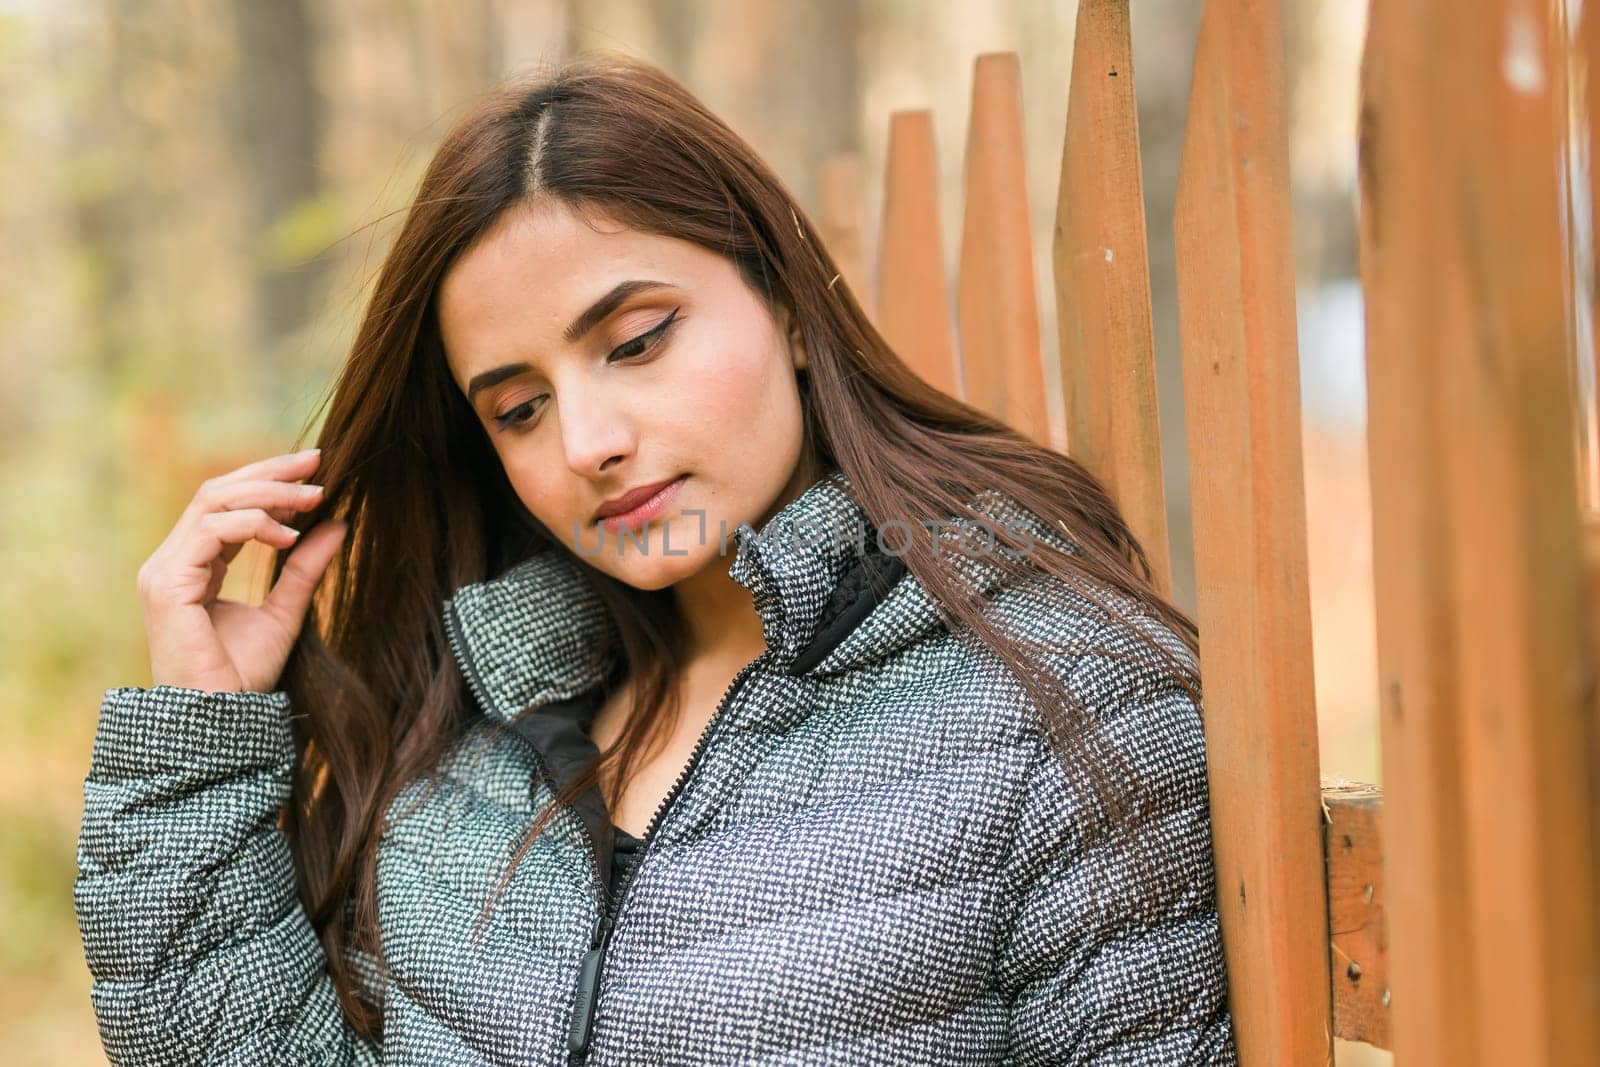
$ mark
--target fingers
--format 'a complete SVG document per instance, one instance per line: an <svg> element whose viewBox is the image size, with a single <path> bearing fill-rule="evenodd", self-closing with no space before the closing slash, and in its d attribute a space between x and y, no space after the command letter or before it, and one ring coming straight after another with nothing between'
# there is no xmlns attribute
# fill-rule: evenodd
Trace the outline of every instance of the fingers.
<svg viewBox="0 0 1600 1067"><path fill-rule="evenodd" d="M309 509L322 500L323 486L271 480L222 480L212 479L202 484L193 497L184 517L191 520L209 513L246 508L273 509L281 514L273 517L281 521L296 512Z"/></svg>
<svg viewBox="0 0 1600 1067"><path fill-rule="evenodd" d="M257 537L268 544L283 548L294 543L287 524L296 514L321 504L323 493L322 486L267 480L230 480L226 478L211 478L198 489L178 523L178 565L199 566L219 557L230 564L246 543ZM233 521L218 523L218 516L233 513L256 514L271 521L263 525Z"/></svg>
<svg viewBox="0 0 1600 1067"><path fill-rule="evenodd" d="M257 540L278 548L288 548L297 541L298 531L277 522L261 509L240 509L202 515L189 526L176 529L167 542L140 567L139 590L147 603L161 603L176 595L187 601L198 575L207 593L218 584L218 567L225 569L224 553L230 547Z"/></svg>
<svg viewBox="0 0 1600 1067"><path fill-rule="evenodd" d="M315 507L323 499L323 486L271 480L230 480L225 477L207 481L198 489L178 525L178 529L193 528L208 516L232 510L261 510L276 524L285 525L299 512ZM244 544L225 540L220 552L224 563L231 562ZM196 554L200 546L193 546L179 553L190 564L202 562ZM267 543L283 546L280 542L265 539Z"/></svg>
<svg viewBox="0 0 1600 1067"><path fill-rule="evenodd" d="M263 487L273 485L292 485L312 474L321 463L320 449L309 449L294 453L282 454L253 462L207 480L201 484L179 521L181 525L208 511L220 510L225 507L270 506L287 507L281 493L277 499L261 499ZM286 521L287 516L274 516L280 521Z"/></svg>
<svg viewBox="0 0 1600 1067"><path fill-rule="evenodd" d="M262 609L277 618L290 633L297 636L310 603L313 592L339 548L347 529L347 524L338 520L327 520L314 527L287 558L278 579L262 604Z"/></svg>
<svg viewBox="0 0 1600 1067"><path fill-rule="evenodd" d="M288 525L298 514L321 505L324 495L321 485L299 484L316 470L321 458L318 450L276 456L246 465L202 483L164 542L141 569L140 588L156 599L174 593L185 598L192 594L197 576L209 588L248 542L256 539L273 548L288 549L296 544L300 533Z"/></svg>
<svg viewBox="0 0 1600 1067"><path fill-rule="evenodd" d="M294 481L309 476L320 464L320 449L308 449L300 452L281 454L247 464L210 480L222 483L259 480Z"/></svg>
<svg viewBox="0 0 1600 1067"><path fill-rule="evenodd" d="M207 567L224 554L235 555L242 546L252 540L258 540L270 546L286 549L296 544L300 531L276 521L261 508L246 508L203 514L196 522L192 534L184 543L176 562L181 566Z"/></svg>

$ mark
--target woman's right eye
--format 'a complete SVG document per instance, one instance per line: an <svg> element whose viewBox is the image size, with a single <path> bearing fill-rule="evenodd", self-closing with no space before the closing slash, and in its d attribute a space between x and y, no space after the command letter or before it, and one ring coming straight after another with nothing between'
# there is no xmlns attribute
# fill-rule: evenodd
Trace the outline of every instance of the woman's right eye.
<svg viewBox="0 0 1600 1067"><path fill-rule="evenodd" d="M494 416L494 420L501 430L510 430L524 427L530 424L538 409L534 406L540 398L535 398Z"/></svg>

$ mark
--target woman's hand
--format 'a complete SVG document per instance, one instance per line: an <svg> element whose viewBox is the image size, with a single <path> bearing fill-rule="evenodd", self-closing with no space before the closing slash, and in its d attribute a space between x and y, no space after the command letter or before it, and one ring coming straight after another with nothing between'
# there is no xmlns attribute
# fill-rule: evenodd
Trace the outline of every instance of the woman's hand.
<svg viewBox="0 0 1600 1067"><path fill-rule="evenodd" d="M320 452L312 450L257 461L203 483L167 538L141 566L137 578L151 660L153 683L211 691L270 691L275 688L308 609L312 593L345 536L345 523L326 520L304 535L283 523L322 500L322 486L298 483L320 464ZM230 562L251 539L285 550L294 546L274 587L260 606L216 599Z"/></svg>

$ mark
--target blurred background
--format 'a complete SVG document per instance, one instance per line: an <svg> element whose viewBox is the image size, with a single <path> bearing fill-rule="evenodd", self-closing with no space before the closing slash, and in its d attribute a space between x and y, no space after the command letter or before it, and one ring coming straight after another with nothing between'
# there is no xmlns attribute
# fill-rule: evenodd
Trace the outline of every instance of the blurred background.
<svg viewBox="0 0 1600 1067"><path fill-rule="evenodd" d="M0 1047L20 1064L102 1063L71 895L84 776L103 690L150 681L134 577L204 477L311 439L307 420L341 364L373 275L435 144L477 95L504 75L595 48L640 54L672 72L756 147L819 222L820 175L829 160L852 156L861 184L862 303L871 307L887 126L894 109L931 108L936 126L947 267L959 255L962 164L973 60L984 51L1017 51L1021 63L1047 395L1058 441L1064 441L1049 253L1076 7L1073 0L306 0L0 0L0 541L10 562L0 583ZM1357 0L1284 0L1318 711L1324 773L1379 781L1359 288L1355 280L1356 89L1366 6ZM1132 11L1177 600L1194 610L1171 215L1200 4L1195 0L1138 0ZM1341 1066L1389 1062L1364 1046L1340 1045ZM231 573L225 596L248 596L250 554Z"/></svg>

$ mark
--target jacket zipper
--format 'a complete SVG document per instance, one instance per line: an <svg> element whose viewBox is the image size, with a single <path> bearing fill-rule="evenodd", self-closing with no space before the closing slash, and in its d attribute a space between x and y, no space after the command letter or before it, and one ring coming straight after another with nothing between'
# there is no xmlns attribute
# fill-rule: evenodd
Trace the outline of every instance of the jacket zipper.
<svg viewBox="0 0 1600 1067"><path fill-rule="evenodd" d="M590 855L595 894L601 913L593 932L590 947L582 959L577 979L576 1002L568 1033L568 1048L575 1067L587 1062L602 968L611 932L626 891L650 851L658 824L680 793L701 756L714 727L739 689L756 668L769 658L769 649L744 666L730 683L699 737L679 775L651 818L632 866L620 883L616 895L609 894L599 863L598 850L591 841ZM446 614L446 637L475 698L486 711L494 710L459 632L460 622L452 604ZM548 780L550 776L546 765L534 746L527 744L540 773Z"/></svg>
<svg viewBox="0 0 1600 1067"><path fill-rule="evenodd" d="M621 904L631 883L642 866L655 840L657 826L680 793L701 755L713 729L738 690L759 665L768 659L769 653L765 651L741 669L731 682L702 732L674 784L658 806L643 835L641 845L632 865L619 884L617 893L607 901L594 930L590 947L581 961L577 982L577 996L568 1036L569 1053L576 1057L575 1066L588 1061L595 1009L605 955Z"/></svg>

